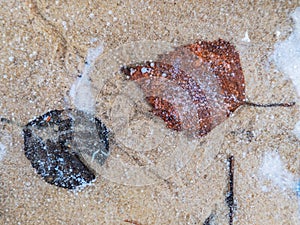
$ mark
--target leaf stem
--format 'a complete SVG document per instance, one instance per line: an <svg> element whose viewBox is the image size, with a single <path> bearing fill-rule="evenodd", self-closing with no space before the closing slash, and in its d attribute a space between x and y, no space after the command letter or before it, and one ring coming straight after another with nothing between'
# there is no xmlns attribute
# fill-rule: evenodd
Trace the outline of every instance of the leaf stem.
<svg viewBox="0 0 300 225"><path fill-rule="evenodd" d="M295 105L296 103L296 102L280 103L274 103L266 104L256 103L245 101L244 104L249 106L260 107L291 107Z"/></svg>

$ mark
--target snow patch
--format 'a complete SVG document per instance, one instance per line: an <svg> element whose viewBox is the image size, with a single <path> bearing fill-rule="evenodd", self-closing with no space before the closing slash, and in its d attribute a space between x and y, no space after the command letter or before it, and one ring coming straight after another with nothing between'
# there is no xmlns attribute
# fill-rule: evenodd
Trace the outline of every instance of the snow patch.
<svg viewBox="0 0 300 225"><path fill-rule="evenodd" d="M78 110L94 115L95 113L95 99L92 92L91 83L89 74L91 69L92 68L94 63L97 58L103 51L103 45L99 45L98 47L89 49L87 54L85 66L82 73L81 77L78 77L71 87L70 94L71 99L72 99L75 106Z"/></svg>
<svg viewBox="0 0 300 225"><path fill-rule="evenodd" d="M300 40L300 7L298 7L292 15L292 17L295 23L294 29L292 33L288 38L288 39L282 42L280 42L275 45L275 49L273 57L275 63L278 68L290 78L295 86L297 92L300 97Z"/></svg>
<svg viewBox="0 0 300 225"><path fill-rule="evenodd" d="M278 69L291 79L294 85L297 92L298 96L300 96L300 43L300 7L298 7L291 16L294 22L295 22L294 29L291 35L285 41L275 44L275 49L274 53L272 57ZM300 139L300 122L299 120L294 130L295 135Z"/></svg>
<svg viewBox="0 0 300 225"><path fill-rule="evenodd" d="M260 170L262 174L266 179L271 181L274 185L280 188L284 191L290 189L295 190L297 186L297 183L295 178L292 173L289 172L285 167L282 161L281 161L279 153L275 152L266 152L264 157L262 166L261 166Z"/></svg>

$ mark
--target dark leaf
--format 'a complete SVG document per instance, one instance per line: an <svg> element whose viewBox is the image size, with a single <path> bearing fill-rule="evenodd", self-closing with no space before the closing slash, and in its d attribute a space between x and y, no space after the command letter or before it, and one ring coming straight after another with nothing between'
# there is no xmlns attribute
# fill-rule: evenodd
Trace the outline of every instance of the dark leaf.
<svg viewBox="0 0 300 225"><path fill-rule="evenodd" d="M70 115L70 111L56 110L47 112L43 115L38 117L27 124L23 130L24 138L24 145L25 155L30 161L33 167L44 179L47 182L63 188L74 189L79 186L90 183L95 177L94 173L82 160L80 151L74 147L73 143L74 139L74 119ZM95 118L94 121L98 134L99 142L105 142L105 152L108 153L109 149L107 136L108 132L104 124L99 119ZM90 149L95 151L98 149Z"/></svg>

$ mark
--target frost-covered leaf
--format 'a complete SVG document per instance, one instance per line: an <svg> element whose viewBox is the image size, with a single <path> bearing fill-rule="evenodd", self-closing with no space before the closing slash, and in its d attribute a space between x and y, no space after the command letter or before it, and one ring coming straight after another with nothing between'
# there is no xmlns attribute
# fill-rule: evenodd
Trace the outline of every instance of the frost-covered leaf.
<svg viewBox="0 0 300 225"><path fill-rule="evenodd" d="M212 42L202 41L179 47L169 53L160 55L156 61L151 61L127 66L122 68L122 72L126 75L128 79L133 80L141 87L149 104L153 107L152 112L163 119L168 128L175 130L190 130L201 136L205 135L224 120L241 105L245 103L245 89L244 78L238 52L235 49L229 42L220 39Z"/></svg>
<svg viewBox="0 0 300 225"><path fill-rule="evenodd" d="M23 130L24 136L24 145L25 155L30 161L33 167L44 179L47 182L63 188L74 189L78 187L89 183L96 178L93 171L89 168L87 163L84 159L83 154L90 155L102 165L107 157L109 150L107 135L107 130L105 126L99 119L86 116L84 112L74 111L52 110L38 117L27 124Z"/></svg>

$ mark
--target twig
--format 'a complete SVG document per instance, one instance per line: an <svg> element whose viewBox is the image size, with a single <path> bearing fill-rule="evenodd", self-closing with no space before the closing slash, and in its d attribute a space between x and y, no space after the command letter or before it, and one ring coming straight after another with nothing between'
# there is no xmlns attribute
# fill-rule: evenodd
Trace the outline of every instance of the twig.
<svg viewBox="0 0 300 225"><path fill-rule="evenodd" d="M208 218L207 217L203 224L204 225L211 225L213 223L215 215L214 213L211 213Z"/></svg>
<svg viewBox="0 0 300 225"><path fill-rule="evenodd" d="M249 106L260 107L291 107L295 105L297 103L295 102L279 103L275 103L265 104L256 103L245 101L244 104Z"/></svg>
<svg viewBox="0 0 300 225"><path fill-rule="evenodd" d="M130 223L134 225L143 225L137 221L128 219L127 219L123 221L129 223Z"/></svg>
<svg viewBox="0 0 300 225"><path fill-rule="evenodd" d="M229 167L229 171L228 176L229 180L228 185L228 190L226 196L226 202L229 209L229 215L228 213L229 219L229 225L232 225L233 223L233 219L235 207L234 196L234 156L230 156L228 159Z"/></svg>

